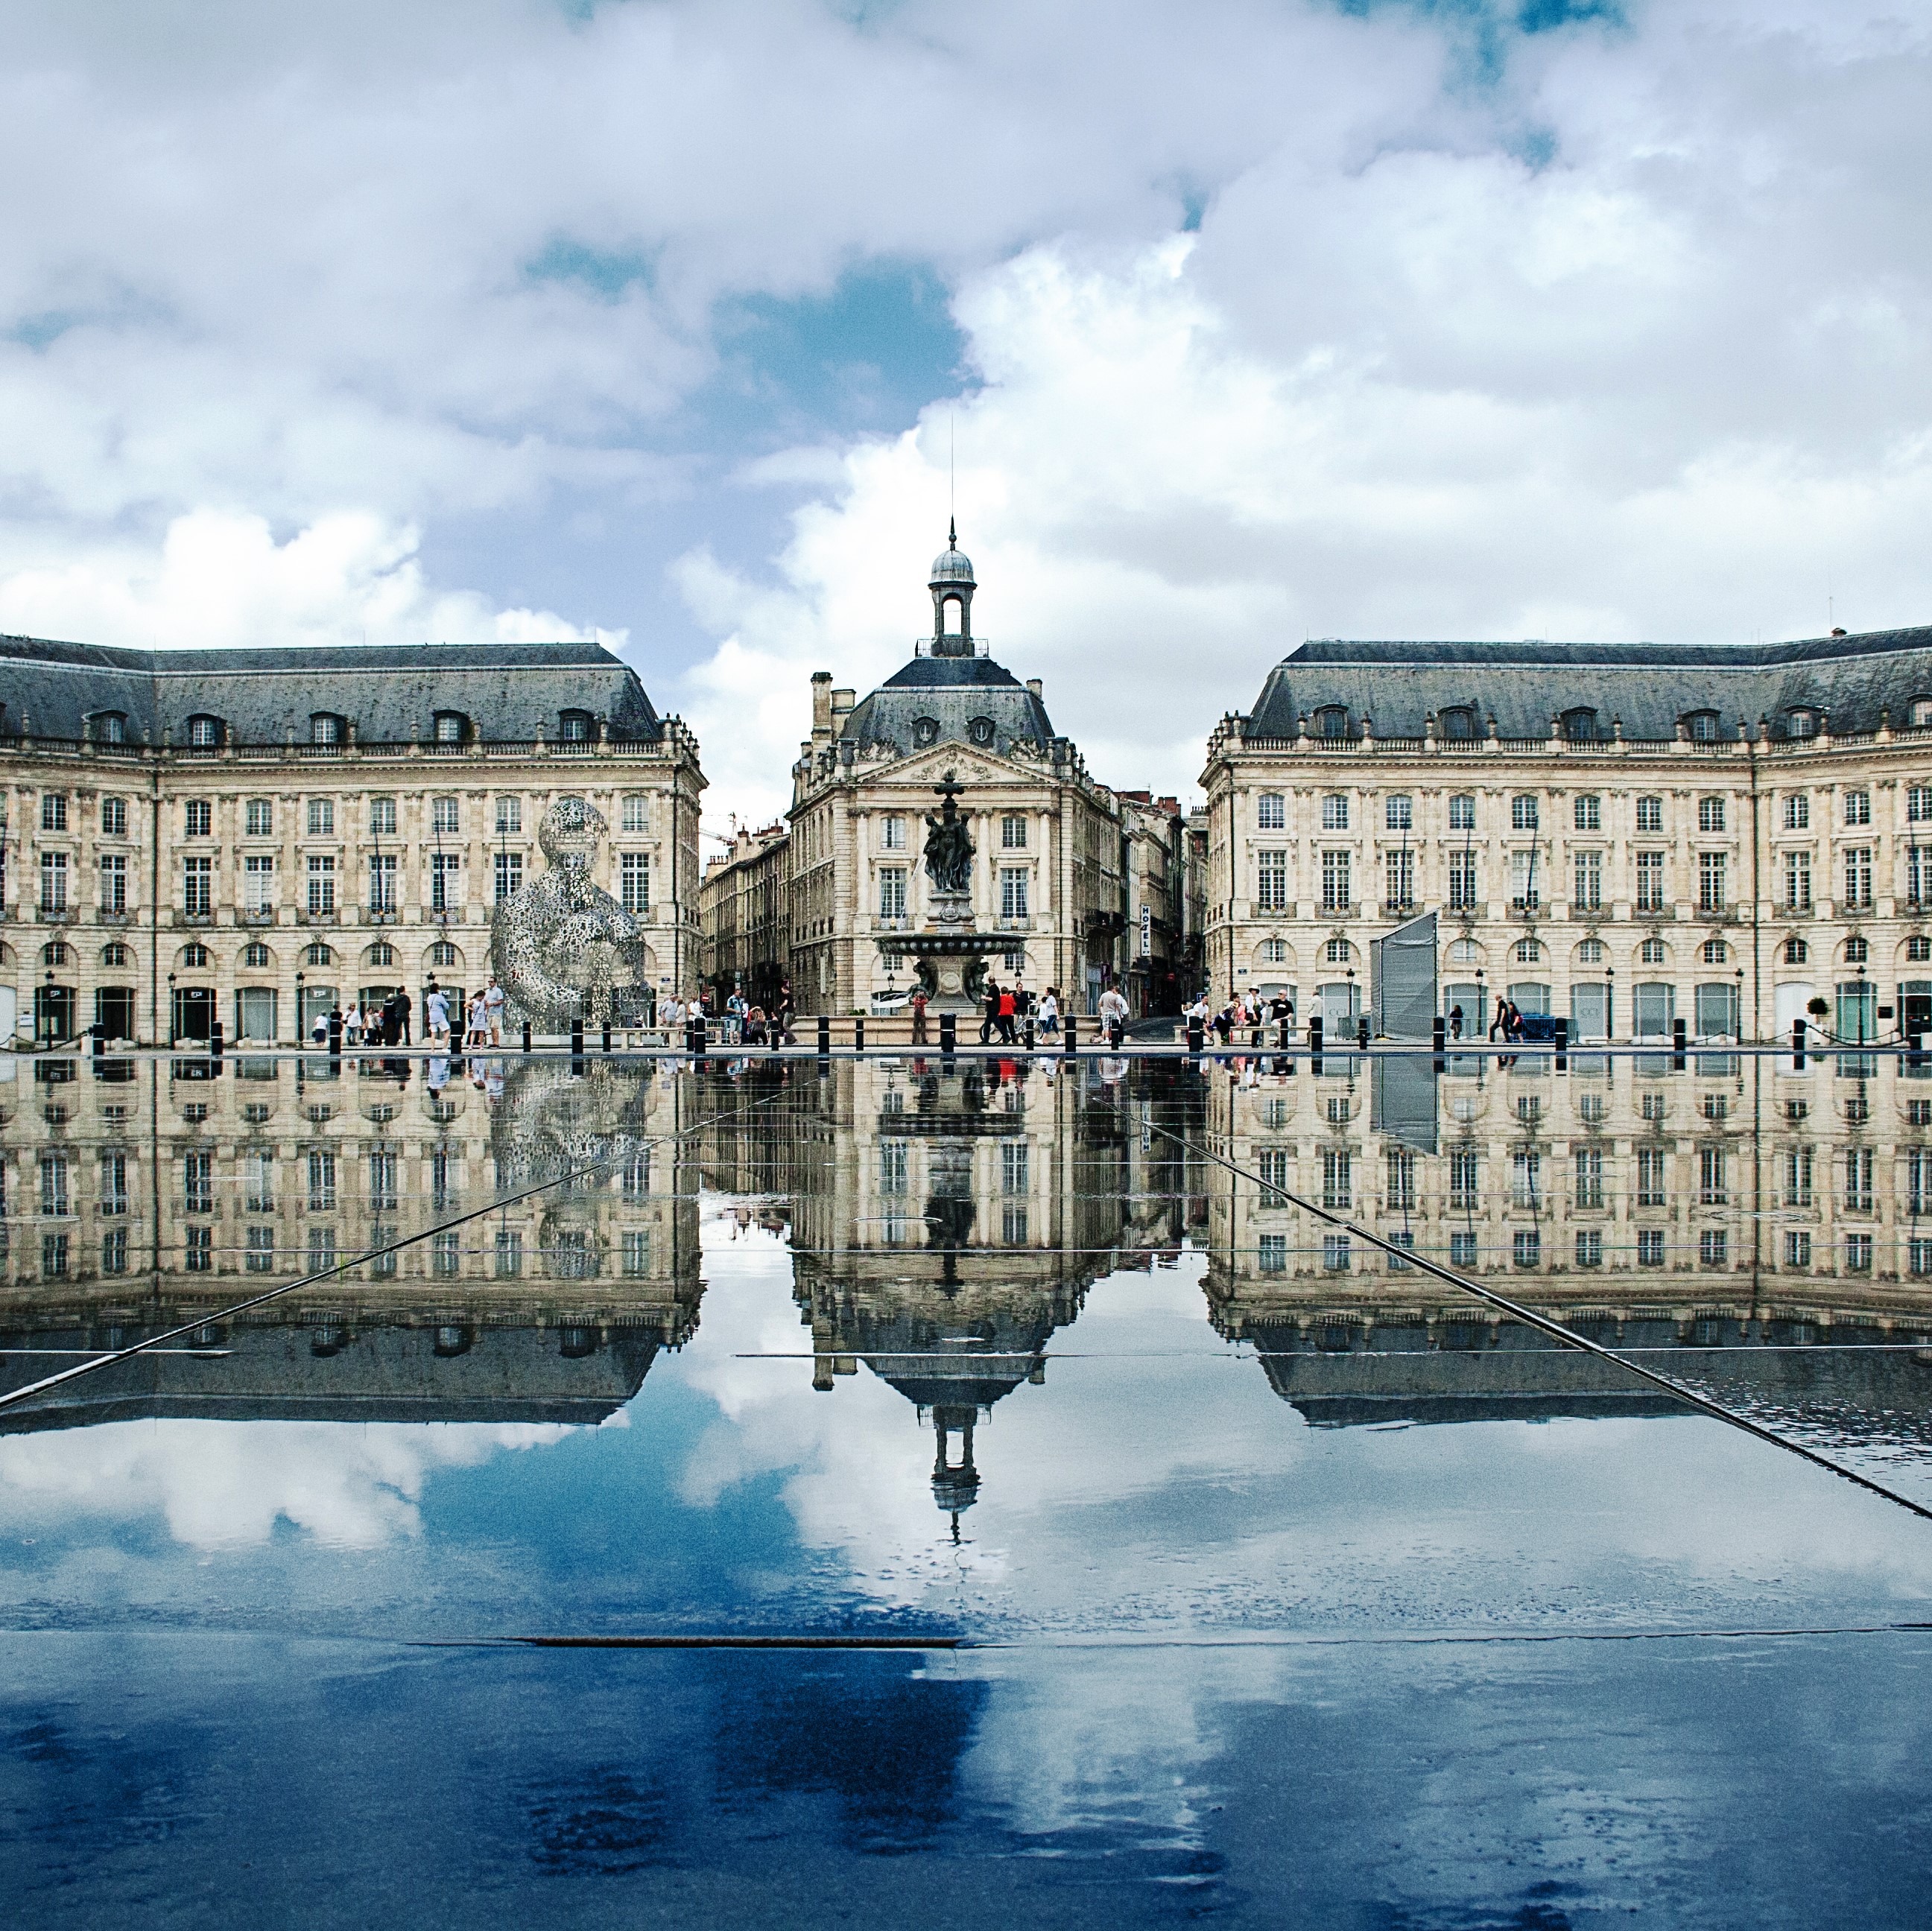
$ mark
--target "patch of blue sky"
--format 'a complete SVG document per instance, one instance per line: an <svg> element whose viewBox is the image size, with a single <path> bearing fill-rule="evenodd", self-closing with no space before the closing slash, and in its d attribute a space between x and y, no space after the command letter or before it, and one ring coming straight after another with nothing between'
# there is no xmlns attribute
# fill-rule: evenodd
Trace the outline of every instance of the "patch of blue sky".
<svg viewBox="0 0 1932 1931"><path fill-rule="evenodd" d="M524 265L524 275L530 282L568 282L608 301L616 301L636 286L650 288L654 264L642 253L602 251L566 235L555 238Z"/></svg>
<svg viewBox="0 0 1932 1931"><path fill-rule="evenodd" d="M1626 25L1622 0L1332 0L1338 11L1357 18L1404 12L1436 22L1458 41L1462 76L1468 82L1486 85L1498 80L1508 67L1512 40L1567 28L1594 25L1616 29Z"/></svg>

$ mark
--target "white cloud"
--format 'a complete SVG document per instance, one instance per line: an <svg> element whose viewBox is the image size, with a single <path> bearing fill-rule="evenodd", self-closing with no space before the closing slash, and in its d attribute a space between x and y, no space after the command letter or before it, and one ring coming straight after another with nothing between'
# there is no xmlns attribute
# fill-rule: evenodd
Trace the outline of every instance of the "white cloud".
<svg viewBox="0 0 1932 1931"><path fill-rule="evenodd" d="M496 609L475 593L434 591L417 561L418 532L360 511L327 515L278 544L265 519L203 509L174 520L156 551L130 545L0 571L0 628L17 634L64 636L99 644L172 648L370 641L567 640L593 636L614 646L625 634L586 631L550 611Z"/></svg>

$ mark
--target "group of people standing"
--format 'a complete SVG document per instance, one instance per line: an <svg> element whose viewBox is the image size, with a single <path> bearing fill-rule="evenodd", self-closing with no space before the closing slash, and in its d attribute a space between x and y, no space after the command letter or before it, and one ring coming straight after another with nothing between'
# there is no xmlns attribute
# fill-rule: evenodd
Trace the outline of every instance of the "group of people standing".
<svg viewBox="0 0 1932 1931"><path fill-rule="evenodd" d="M1058 1036L1060 1022L1060 999L1057 988L1049 986L1036 999L1018 979L1004 989L989 975L983 997L980 1043L1018 1044L1018 1027L1032 1018L1037 1036L1050 1039ZM926 997L922 989L914 995L914 1043L924 1043Z"/></svg>
<svg viewBox="0 0 1932 1931"><path fill-rule="evenodd" d="M1214 1030L1224 1046L1237 1029L1253 1030L1267 1024L1294 1023L1296 1015L1294 999L1284 990L1266 995L1245 989L1235 994L1219 1009L1214 1009L1204 993L1183 1012L1184 1022Z"/></svg>

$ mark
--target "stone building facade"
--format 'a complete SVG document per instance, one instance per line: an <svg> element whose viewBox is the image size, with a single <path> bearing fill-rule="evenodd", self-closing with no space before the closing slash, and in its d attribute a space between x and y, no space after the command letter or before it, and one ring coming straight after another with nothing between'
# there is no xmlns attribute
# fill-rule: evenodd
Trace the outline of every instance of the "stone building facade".
<svg viewBox="0 0 1932 1931"><path fill-rule="evenodd" d="M1057 985L1074 1009L1085 1012L1126 967L1126 896L1120 799L1090 777L1072 741L1054 730L1038 679L1023 683L989 658L971 628L974 569L957 547L948 547L932 565L933 631L906 665L862 700L820 672L813 678L812 732L794 768L790 845L790 965L794 997L801 1013L866 1010L878 995L908 988L910 968L890 946L892 934L922 927L933 908L922 856L926 814L937 808L936 787L952 774L974 847L970 894L975 930L1004 939L988 962L994 977L1035 990Z"/></svg>
<svg viewBox="0 0 1932 1931"><path fill-rule="evenodd" d="M703 979L719 1005L735 991L742 994L750 1005L774 1009L790 979L789 835L782 823L758 830L736 832L725 850L706 864L700 890Z"/></svg>
<svg viewBox="0 0 1932 1931"><path fill-rule="evenodd" d="M703 780L695 742L678 720L657 714L633 671L594 643L152 652L0 639L0 1029L45 1041L102 1024L110 1038L150 1043L206 1036L218 1017L229 1039L292 1043L329 1006L406 987L418 1004L431 976L446 988L475 990L488 979L494 907L542 868L536 835L546 807L567 796L588 799L606 823L597 880L644 923L646 968L660 988L694 983L699 963L698 820Z"/></svg>
<svg viewBox="0 0 1932 1931"><path fill-rule="evenodd" d="M1370 995L1370 943L1424 911L1438 913L1440 1000L1478 1028L1501 997L1567 1017L1582 1039L1663 1036L1680 1018L1696 1037L1782 1038L1816 999L1838 1037L1866 1041L1932 1021L1932 629L1822 639L1756 650L1554 644L1307 643L1272 672L1251 713L1224 718L1208 745L1206 959L1214 995L1284 986L1333 1027L1351 1021Z"/></svg>

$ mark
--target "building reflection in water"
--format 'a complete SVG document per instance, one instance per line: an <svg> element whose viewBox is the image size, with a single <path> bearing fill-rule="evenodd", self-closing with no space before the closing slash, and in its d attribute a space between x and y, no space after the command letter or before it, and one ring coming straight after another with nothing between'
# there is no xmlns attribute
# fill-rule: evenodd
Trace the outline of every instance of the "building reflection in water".
<svg viewBox="0 0 1932 1931"><path fill-rule="evenodd" d="M715 1186L742 1189L748 1179L784 1174L789 1196L795 1298L811 1333L814 1387L826 1392L864 1365L903 1395L933 1432L933 1496L954 1526L979 1494L974 1432L1016 1387L1045 1382L1048 1342L1078 1316L1091 1283L1113 1270L1172 1264L1186 1239L1190 1201L1206 1211L1203 1183L1174 1141L1150 1129L1156 1114L1170 1123L1198 1092L1186 1081L1130 1090L1123 1062L1085 1063L1070 1070L1044 1055L1035 1060L918 1058L844 1061L795 1084L785 1108L736 1118L706 1143L706 1176Z"/></svg>
<svg viewBox="0 0 1932 1931"><path fill-rule="evenodd" d="M700 1293L694 1177L677 1133L686 1093L646 1067L592 1060L574 1078L566 1061L494 1060L462 1066L314 1057L92 1060L81 1057L14 1061L1 1093L5 1241L0 1291L0 1388L19 1387L88 1354L199 1321L185 1338L0 1411L0 1429L14 1432L140 1416L598 1421L635 1394L659 1347L680 1345L695 1327ZM364 1252L398 1249L224 1321L219 1310ZM586 1165L595 1174L524 1200L508 1198Z"/></svg>
<svg viewBox="0 0 1932 1931"><path fill-rule="evenodd" d="M1292 1205L1294 1194L1432 1258L1723 1399L1788 1413L1828 1432L1863 1433L1882 1410L1887 1432L1925 1438L1932 1388L1932 1067L1889 1055L1691 1055L1676 1068L1669 1056L1575 1056L1561 1075L1545 1060L1451 1057L1439 1080L1424 1057L1392 1068L1350 1054L1310 1063L1255 1060L1210 1078L1210 1143L1245 1176L1213 1169L1207 1294L1218 1331L1255 1345L1275 1390L1317 1423L1682 1411L1681 1405L1608 1363L1562 1346Z"/></svg>

